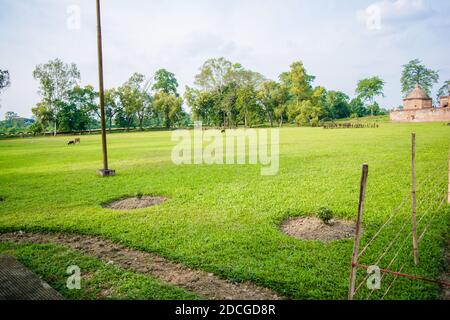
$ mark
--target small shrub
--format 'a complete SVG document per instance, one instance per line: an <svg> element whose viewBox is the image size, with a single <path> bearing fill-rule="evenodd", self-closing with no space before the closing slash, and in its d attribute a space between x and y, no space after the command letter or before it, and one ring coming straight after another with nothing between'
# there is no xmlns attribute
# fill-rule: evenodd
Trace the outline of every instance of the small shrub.
<svg viewBox="0 0 450 320"><path fill-rule="evenodd" d="M321 220L326 224L330 224L331 220L333 220L334 216L332 211L331 209L326 207L323 207L319 209L317 213L317 217Z"/></svg>
<svg viewBox="0 0 450 320"><path fill-rule="evenodd" d="M142 199L143 195L143 193L142 192L138 192L137 194L136 192L136 196L139 200Z"/></svg>

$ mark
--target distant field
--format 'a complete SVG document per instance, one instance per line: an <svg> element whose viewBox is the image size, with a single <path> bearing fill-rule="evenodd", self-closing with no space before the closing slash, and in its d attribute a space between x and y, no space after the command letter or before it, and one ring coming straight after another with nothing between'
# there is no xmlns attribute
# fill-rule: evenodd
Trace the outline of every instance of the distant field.
<svg viewBox="0 0 450 320"><path fill-rule="evenodd" d="M100 136L83 136L80 145L67 147L68 137L54 137L0 140L0 196L6 199L0 203L0 231L32 230L37 231L63 231L103 236L131 247L155 253L194 268L202 269L233 281L250 280L262 286L268 287L289 298L302 299L345 299L347 295L349 269L353 240L341 240L326 244L290 238L279 231L279 223L288 217L310 215L323 206L331 208L339 218L354 220L356 216L361 165L369 163L369 175L364 227L363 245L410 192L410 133L417 132L417 172L419 184L431 175L432 182L418 189L420 216L437 195L446 190L450 133L450 127L441 123L421 124L391 124L380 120L380 128L329 130L318 128L286 128L281 130L280 171L277 176L260 176L260 167L251 165L177 166L171 162L171 151L174 144L170 139L170 132L155 132L114 134L109 137L110 164L119 175L106 179L98 178L94 172L101 167ZM447 206L440 210L421 244L421 264L417 269L412 267L409 251L405 251L400 258L401 262L409 261L402 271L438 279L442 262L442 246L450 224L450 210ZM167 196L170 200L160 206L132 211L113 211L102 208L101 203L136 193ZM439 295L438 285L399 278L386 299L432 299ZM410 224L409 208L405 207L391 227L387 228L367 253L364 263L371 263L404 224ZM384 267L393 257L388 255L379 265ZM429 219L425 218L419 226L421 231ZM171 297L178 292L171 289ZM384 282L383 289L390 283Z"/></svg>

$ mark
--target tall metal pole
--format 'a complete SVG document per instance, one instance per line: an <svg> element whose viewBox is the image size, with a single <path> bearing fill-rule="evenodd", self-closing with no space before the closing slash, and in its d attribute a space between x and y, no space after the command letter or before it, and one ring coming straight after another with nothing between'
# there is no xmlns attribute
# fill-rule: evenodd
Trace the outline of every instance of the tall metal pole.
<svg viewBox="0 0 450 320"><path fill-rule="evenodd" d="M102 176L110 176L115 175L115 170L109 170L108 165L107 141L106 136L106 125L104 101L104 93L103 70L102 34L101 25L101 15L100 0L96 0L97 26L97 34L98 56L99 85L100 110L101 116L102 140L103 166L103 168L97 172Z"/></svg>

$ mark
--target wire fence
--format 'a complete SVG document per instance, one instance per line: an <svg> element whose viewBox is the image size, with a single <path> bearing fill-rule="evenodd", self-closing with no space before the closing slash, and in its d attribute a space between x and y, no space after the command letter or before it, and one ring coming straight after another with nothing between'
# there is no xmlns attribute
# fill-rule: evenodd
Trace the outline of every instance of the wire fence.
<svg viewBox="0 0 450 320"><path fill-rule="evenodd" d="M388 299L403 278L407 281L419 281L442 286L450 286L450 284L438 279L431 279L421 274L427 269L422 268L420 260L420 245L426 238L433 226L444 206L450 203L450 158L438 162L436 166L428 169L421 176L416 187L415 166L415 136L413 133L412 160L412 188L410 192L405 192L404 198L389 213L386 219L372 233L362 238L361 234L368 166L362 170L360 201L353 254L352 259L349 290L349 299L367 300L372 299ZM443 174L444 168L448 168L449 174ZM417 246L416 257L413 249ZM424 260L427 255L423 254Z"/></svg>

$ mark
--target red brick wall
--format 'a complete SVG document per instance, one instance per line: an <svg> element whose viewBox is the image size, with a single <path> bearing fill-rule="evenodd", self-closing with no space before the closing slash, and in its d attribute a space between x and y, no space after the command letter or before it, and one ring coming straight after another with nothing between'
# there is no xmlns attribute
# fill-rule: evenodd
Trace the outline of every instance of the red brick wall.
<svg viewBox="0 0 450 320"><path fill-rule="evenodd" d="M431 109L413 110L393 111L390 113L390 117L391 121L396 122L450 122L450 108L433 108Z"/></svg>
<svg viewBox="0 0 450 320"><path fill-rule="evenodd" d="M432 108L432 100L414 99L410 99L412 100L404 100L403 106L404 104L404 110L415 110L427 108Z"/></svg>

